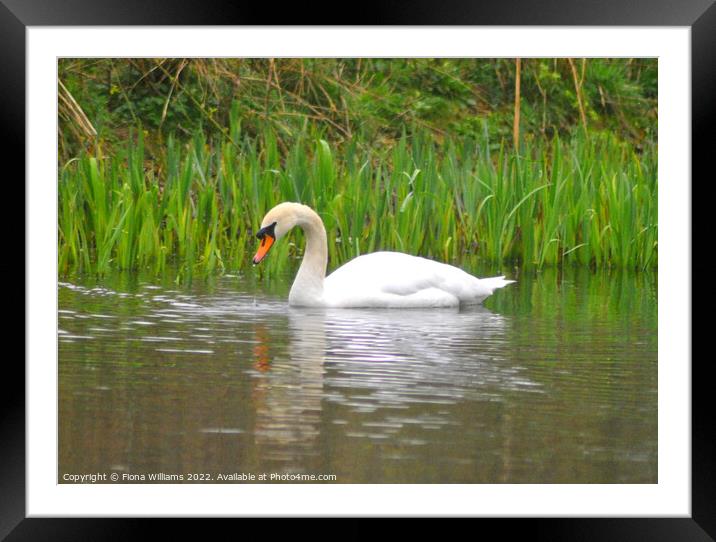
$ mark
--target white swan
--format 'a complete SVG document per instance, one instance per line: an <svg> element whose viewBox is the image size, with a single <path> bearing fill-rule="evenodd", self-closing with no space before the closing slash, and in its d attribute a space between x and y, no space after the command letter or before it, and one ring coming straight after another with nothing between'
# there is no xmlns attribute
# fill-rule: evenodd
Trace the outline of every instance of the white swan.
<svg viewBox="0 0 716 542"><path fill-rule="evenodd" d="M326 231L321 218L309 207L298 203L284 202L271 209L265 216L256 237L262 241L252 263L258 264L266 255L275 241L285 235L295 226L302 227L306 240L305 254L289 294L289 306L337 307L374 307L399 308L444 307L480 303L497 289L515 281L505 280L503 276L479 279L455 267L423 258L395 252L377 252L360 256L350 261L326 277L325 274L328 260Z"/></svg>

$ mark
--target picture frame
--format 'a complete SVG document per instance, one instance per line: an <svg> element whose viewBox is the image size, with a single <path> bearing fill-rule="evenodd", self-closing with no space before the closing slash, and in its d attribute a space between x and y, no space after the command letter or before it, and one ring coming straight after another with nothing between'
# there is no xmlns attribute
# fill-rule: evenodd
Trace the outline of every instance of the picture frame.
<svg viewBox="0 0 716 542"><path fill-rule="evenodd" d="M662 0L655 2L594 2L558 0L547 6L512 1L494 2L487 6L462 0L440 4L439 11L427 2L412 3L410 11L393 4L363 10L355 24L419 25L660 26L690 26L692 38L692 172L706 171L706 161L713 150L713 98L716 94L716 77L712 74L716 60L716 8L711 0L672 4ZM12 136L2 152L6 160L25 154L25 31L28 26L123 25L235 25L277 23L264 8L246 13L237 5L227 2L175 5L165 0L153 2L151 11L144 9L142 3L70 1L59 6L50 0L42 1L0 0L0 55L4 69L0 106L3 125ZM631 539L666 540L679 539L707 540L716 538L716 472L714 458L712 405L707 400L707 360L703 358L691 364L692 386L692 518L549 519L535 518L518 522L501 521L499 527L508 535L528 532L539 539L569 539L598 540ZM2 459L0 463L0 538L10 534L10 540L104 538L120 531L125 539L130 531L145 530L147 522L125 519L91 520L31 519L25 518L25 388L18 385L3 400L3 416L0 420ZM9 368L8 382L23 382L25 373L17 362ZM16 178L25 176L21 165ZM294 14L289 7L284 18ZM3 218L10 225L10 217Z"/></svg>

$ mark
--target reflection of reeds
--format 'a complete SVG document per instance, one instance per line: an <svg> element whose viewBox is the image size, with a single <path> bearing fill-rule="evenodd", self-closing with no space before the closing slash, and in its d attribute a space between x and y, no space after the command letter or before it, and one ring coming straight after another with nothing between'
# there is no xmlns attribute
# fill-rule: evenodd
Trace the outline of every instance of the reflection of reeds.
<svg viewBox="0 0 716 542"><path fill-rule="evenodd" d="M274 133L268 129L255 138L242 137L236 110L229 129L233 142L211 145L200 132L184 147L169 137L163 157L147 162L141 134L119 156L85 155L68 163L59 172L59 268L62 273L75 270L104 273L113 268L148 268L158 272L174 261L187 275L248 267L257 229L264 213L280 200L302 201L319 211L328 230L331 268L361 253L379 250L398 250L455 263L470 254L491 262L514 262L526 267L571 264L644 268L657 266L657 192L656 149L647 145L640 155L608 134L575 135L570 141L523 140L518 151L492 146L486 137L478 140L445 140L440 147L419 133L400 139L389 152L367 150L349 141L339 155L309 127L282 160ZM278 242L261 270L275 275L300 255L302 242Z"/></svg>

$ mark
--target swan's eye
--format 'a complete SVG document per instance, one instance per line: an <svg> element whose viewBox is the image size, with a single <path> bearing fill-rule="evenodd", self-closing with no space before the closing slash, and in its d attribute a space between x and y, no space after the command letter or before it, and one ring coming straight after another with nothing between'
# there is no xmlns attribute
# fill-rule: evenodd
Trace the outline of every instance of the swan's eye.
<svg viewBox="0 0 716 542"><path fill-rule="evenodd" d="M273 223L259 230L256 235L257 238L263 240L266 235L270 235L274 240L276 236L275 233L275 227L278 222L273 222Z"/></svg>

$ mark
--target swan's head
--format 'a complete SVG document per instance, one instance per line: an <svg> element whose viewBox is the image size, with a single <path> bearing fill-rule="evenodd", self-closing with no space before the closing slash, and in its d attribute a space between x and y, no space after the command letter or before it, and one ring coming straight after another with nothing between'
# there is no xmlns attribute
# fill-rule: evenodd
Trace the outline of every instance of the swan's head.
<svg viewBox="0 0 716 542"><path fill-rule="evenodd" d="M265 257L276 240L280 239L297 224L301 215L302 208L306 206L295 203L285 202L276 206L269 211L262 220L261 227L255 236L260 240L260 245L253 259L254 265L258 264Z"/></svg>

